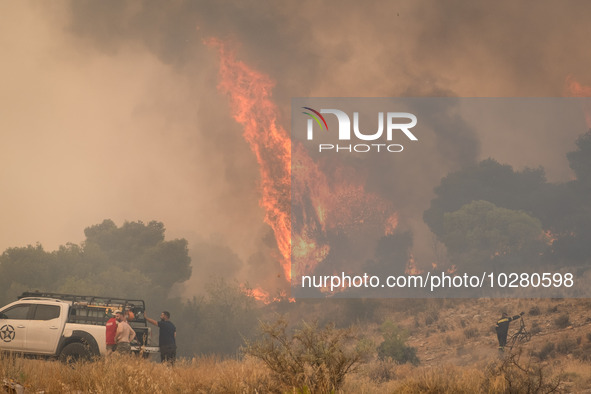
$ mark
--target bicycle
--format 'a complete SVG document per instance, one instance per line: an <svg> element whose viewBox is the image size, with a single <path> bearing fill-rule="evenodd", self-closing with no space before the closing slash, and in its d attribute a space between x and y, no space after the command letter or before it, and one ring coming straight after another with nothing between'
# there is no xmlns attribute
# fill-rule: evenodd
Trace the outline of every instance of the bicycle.
<svg viewBox="0 0 591 394"><path fill-rule="evenodd" d="M512 349L515 345L519 343L523 343L527 342L531 340L531 333L527 331L523 317L522 315L520 318L520 327L517 332L514 333L509 340L509 349Z"/></svg>

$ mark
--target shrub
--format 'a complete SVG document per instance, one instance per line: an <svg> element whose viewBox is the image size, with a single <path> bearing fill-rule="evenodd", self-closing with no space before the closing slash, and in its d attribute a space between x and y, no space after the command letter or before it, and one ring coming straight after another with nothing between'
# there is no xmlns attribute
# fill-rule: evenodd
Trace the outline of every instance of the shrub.
<svg viewBox="0 0 591 394"><path fill-rule="evenodd" d="M577 348L577 344L576 341L570 338L564 338L556 344L556 351L562 354L568 354L572 352L573 350Z"/></svg>
<svg viewBox="0 0 591 394"><path fill-rule="evenodd" d="M557 327L561 329L568 327L570 324L570 319L568 314L567 313L563 313L565 314L562 314L555 319L554 322L556 326Z"/></svg>
<svg viewBox="0 0 591 394"><path fill-rule="evenodd" d="M532 316L537 316L541 314L540 308L537 306L535 306L531 308L530 309L528 313Z"/></svg>
<svg viewBox="0 0 591 394"><path fill-rule="evenodd" d="M544 360L550 356L554 350L555 346L553 342L547 342L542 348L539 352L533 354L536 356L541 360L543 361Z"/></svg>
<svg viewBox="0 0 591 394"><path fill-rule="evenodd" d="M378 357L382 360L389 358L391 358L398 363L403 364L409 362L416 366L419 362L419 360L416 355L416 349L408 346L406 344L407 335L405 331L390 321L386 321L381 326L380 330L384 340L378 347Z"/></svg>
<svg viewBox="0 0 591 394"><path fill-rule="evenodd" d="M530 332L533 335L535 335L541 332L542 330L538 322L536 321L532 323L532 326Z"/></svg>
<svg viewBox="0 0 591 394"><path fill-rule="evenodd" d="M369 338L361 338L358 342L355 348L362 356L362 362L368 362L372 359L376 352L376 344Z"/></svg>
<svg viewBox="0 0 591 394"><path fill-rule="evenodd" d="M415 316L414 319L414 325L416 329L420 328L421 324L418 318L418 316Z"/></svg>
<svg viewBox="0 0 591 394"><path fill-rule="evenodd" d="M425 325L429 326L430 325L437 321L439 318L439 313L437 310L433 309L431 309L431 310L427 312L427 315L425 319Z"/></svg>
<svg viewBox="0 0 591 394"><path fill-rule="evenodd" d="M213 354L235 356L244 342L244 338L253 338L257 333L259 310L256 306L256 300L250 296L236 283L230 283L218 278L207 285L205 295L186 302L181 310L175 311L173 309L173 319L179 332L195 332L199 335L182 335L177 339L179 350L184 349L185 354ZM183 316L176 321L174 316Z"/></svg>
<svg viewBox="0 0 591 394"><path fill-rule="evenodd" d="M260 328L263 336L257 341L247 342L243 349L244 353L262 360L270 370L275 380L289 388L296 388L303 391L318 392L328 392L337 391L342 385L347 374L355 369L361 361L363 354L350 343L355 339L350 329L336 329L332 324L320 329L316 323L302 323L300 328L296 329L290 337L287 332L287 321L282 318L273 323L261 323Z"/></svg>
<svg viewBox="0 0 591 394"><path fill-rule="evenodd" d="M464 330L464 334L467 339L474 338L478 337L479 333L477 328L469 328Z"/></svg>
<svg viewBox="0 0 591 394"><path fill-rule="evenodd" d="M575 350L573 353L574 356L582 361L586 361L587 362L591 361L591 343L586 343L580 348Z"/></svg>
<svg viewBox="0 0 591 394"><path fill-rule="evenodd" d="M499 392L494 386L497 377L502 377L504 381L504 388L501 392L508 393L552 393L560 391L562 380L561 375L555 378L549 377L552 374L538 362L533 362L530 359L528 363L523 363L519 360L520 354L511 354L499 363L495 364L488 368L487 376L479 391L482 392Z"/></svg>
<svg viewBox="0 0 591 394"><path fill-rule="evenodd" d="M373 365L368 370L367 375L373 382L380 383L386 382L395 379L395 368L397 364L390 358L384 360L379 360Z"/></svg>
<svg viewBox="0 0 591 394"><path fill-rule="evenodd" d="M511 358L505 369L505 378L510 387L509 392L523 392L534 393L532 392L546 393L557 392L561 384L561 377L551 378L547 376L552 374L540 365L534 364L519 364L517 359Z"/></svg>

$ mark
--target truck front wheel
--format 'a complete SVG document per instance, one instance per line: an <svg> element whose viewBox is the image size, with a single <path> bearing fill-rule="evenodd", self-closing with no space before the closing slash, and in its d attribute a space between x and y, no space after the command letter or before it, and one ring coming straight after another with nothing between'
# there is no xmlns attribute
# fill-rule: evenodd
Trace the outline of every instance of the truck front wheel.
<svg viewBox="0 0 591 394"><path fill-rule="evenodd" d="M79 342L75 342L67 345L63 348L61 352L59 357L61 361L66 362L74 362L80 360L90 360L91 356L91 352L89 348L84 344Z"/></svg>

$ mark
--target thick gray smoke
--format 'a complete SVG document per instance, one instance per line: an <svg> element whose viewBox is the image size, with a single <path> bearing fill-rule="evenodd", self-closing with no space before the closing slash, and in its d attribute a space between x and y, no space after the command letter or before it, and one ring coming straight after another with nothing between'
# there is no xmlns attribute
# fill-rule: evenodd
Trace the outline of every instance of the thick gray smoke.
<svg viewBox="0 0 591 394"><path fill-rule="evenodd" d="M82 240L82 229L110 217L120 225L124 220L164 221L168 236L188 238L194 265L193 274L203 278L215 274L247 280L254 286L281 273L259 203L258 168L238 125L230 116L227 99L218 92L217 55L201 41L214 36L234 43L238 58L277 81L274 94L285 128L289 129L290 97L389 96L562 96L568 74L589 85L591 53L585 49L591 29L588 19L591 3L574 1L511 2L481 3L422 1L375 2L369 5L356 1L323 2L229 1L120 1L2 2L0 14L8 17L0 25L4 56L0 66L0 126L4 154L0 158L2 248L40 242L50 250L62 243ZM413 184L412 194L391 191L397 185L369 177L367 181L371 191L385 190L398 195L397 208L408 213L406 226L414 232L415 247L425 250L431 238L421 218L442 175L489 156L518 168L543 166L552 182L572 177L565 156L582 130L562 130L552 135L518 135L519 144L506 147L509 129L481 135L465 125L447 118L445 132L431 141L433 154L412 161L421 168L421 176L395 182ZM213 264L219 249L234 259L226 265ZM536 140L534 153L523 154L523 146ZM189 295L197 291L197 285L185 289Z"/></svg>

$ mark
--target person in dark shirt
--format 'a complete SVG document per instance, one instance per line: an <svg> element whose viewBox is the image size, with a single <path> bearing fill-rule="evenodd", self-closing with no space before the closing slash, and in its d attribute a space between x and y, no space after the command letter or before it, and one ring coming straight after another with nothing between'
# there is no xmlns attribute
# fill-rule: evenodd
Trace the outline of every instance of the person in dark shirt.
<svg viewBox="0 0 591 394"><path fill-rule="evenodd" d="M160 316L161 320L159 322L144 315L146 320L152 324L159 327L159 344L161 356L161 362L170 362L174 364L176 357L176 328L170 320L170 313L167 311L163 311Z"/></svg>
<svg viewBox="0 0 591 394"><path fill-rule="evenodd" d="M510 318L507 313L503 312L501 319L498 320L495 328L496 330L498 340L499 344L499 352L503 352L507 342L507 336L510 322L514 320L518 319L525 313L521 311L520 315L516 315Z"/></svg>

